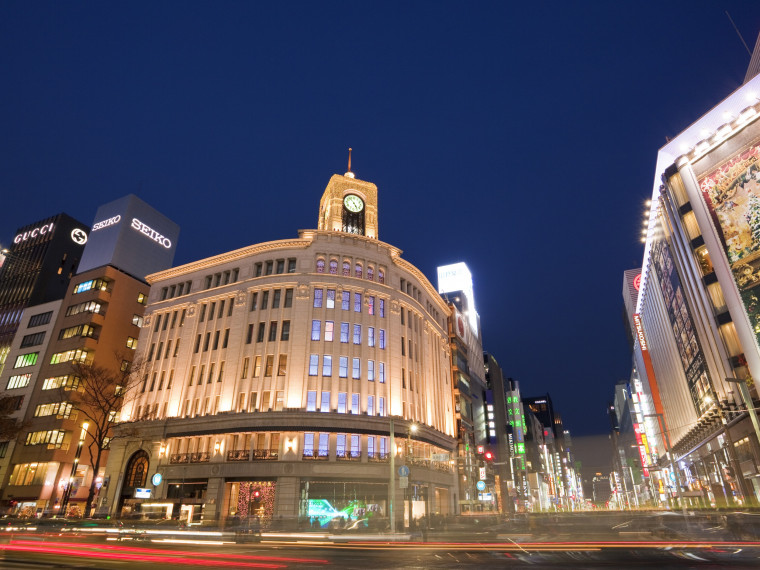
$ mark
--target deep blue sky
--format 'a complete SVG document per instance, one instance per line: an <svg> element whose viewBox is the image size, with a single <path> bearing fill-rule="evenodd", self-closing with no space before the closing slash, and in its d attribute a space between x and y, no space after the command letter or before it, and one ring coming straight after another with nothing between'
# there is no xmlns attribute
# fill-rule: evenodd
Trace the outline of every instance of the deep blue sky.
<svg viewBox="0 0 760 570"><path fill-rule="evenodd" d="M395 245L435 283L435 267L464 260L474 273L476 299L482 320L484 345L529 396L549 392L574 435L607 432L606 404L618 379L629 377L630 360L621 320L622 271L641 264L642 248L638 240L644 201L651 192L657 149L741 84L749 57L723 11L729 10L751 49L760 28L760 2L700 1L663 2L476 2L238 2L0 2L0 243L8 243L17 227L63 210L89 224L97 206L132 191L181 225L177 264L258 242L293 237L299 228L315 228L320 196L331 174L345 172L347 147L354 147L353 171L380 187L380 239Z"/></svg>

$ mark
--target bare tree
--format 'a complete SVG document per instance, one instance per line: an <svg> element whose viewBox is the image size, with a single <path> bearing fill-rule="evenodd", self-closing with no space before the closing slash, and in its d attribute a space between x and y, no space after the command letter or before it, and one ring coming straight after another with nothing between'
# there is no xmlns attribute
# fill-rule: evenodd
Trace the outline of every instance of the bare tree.
<svg viewBox="0 0 760 570"><path fill-rule="evenodd" d="M104 451L107 451L114 436L113 428L119 421L119 413L124 402L124 398L139 382L139 365L122 359L122 365L115 369L84 362L78 362L71 365L73 376L78 379L78 386L67 393L67 397L87 424L86 435L86 444L89 452L93 473L86 502L85 513L90 514L97 484L97 477Z"/></svg>
<svg viewBox="0 0 760 570"><path fill-rule="evenodd" d="M6 394L0 396L0 441L8 441L16 438L21 431L28 425L20 418L15 418L11 417L20 407L23 397L19 396L11 396Z"/></svg>

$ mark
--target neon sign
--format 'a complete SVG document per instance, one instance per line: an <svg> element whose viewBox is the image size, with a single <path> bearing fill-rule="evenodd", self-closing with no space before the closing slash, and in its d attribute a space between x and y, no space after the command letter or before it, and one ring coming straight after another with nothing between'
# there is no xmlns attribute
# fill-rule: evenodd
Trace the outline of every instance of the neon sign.
<svg viewBox="0 0 760 570"><path fill-rule="evenodd" d="M117 215L110 218L101 221L94 224L92 230L93 232L109 226L114 225L119 223L121 219L121 215Z"/></svg>
<svg viewBox="0 0 760 570"><path fill-rule="evenodd" d="M648 351L640 316L639 314L634 314L633 317L639 342L642 352Z"/></svg>
<svg viewBox="0 0 760 570"><path fill-rule="evenodd" d="M132 218L131 227L136 230L145 235L157 243L168 249L171 248L172 243L169 239L136 218Z"/></svg>
<svg viewBox="0 0 760 570"><path fill-rule="evenodd" d="M46 234L52 231L54 226L53 222L42 226L34 228L33 230L21 233L14 237L14 243L17 244L27 241Z"/></svg>

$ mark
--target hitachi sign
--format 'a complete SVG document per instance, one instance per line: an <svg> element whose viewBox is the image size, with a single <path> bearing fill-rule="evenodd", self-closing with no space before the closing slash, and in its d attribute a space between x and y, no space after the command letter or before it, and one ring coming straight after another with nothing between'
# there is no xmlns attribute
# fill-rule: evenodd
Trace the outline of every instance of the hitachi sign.
<svg viewBox="0 0 760 570"><path fill-rule="evenodd" d="M14 241L15 244L18 244L48 233L52 232L54 225L53 221L51 223L35 228L30 231L24 232L15 236Z"/></svg>
<svg viewBox="0 0 760 570"><path fill-rule="evenodd" d="M145 235L154 241L160 244L167 249L171 248L171 240L151 228L136 218L132 218L131 227L136 230Z"/></svg>

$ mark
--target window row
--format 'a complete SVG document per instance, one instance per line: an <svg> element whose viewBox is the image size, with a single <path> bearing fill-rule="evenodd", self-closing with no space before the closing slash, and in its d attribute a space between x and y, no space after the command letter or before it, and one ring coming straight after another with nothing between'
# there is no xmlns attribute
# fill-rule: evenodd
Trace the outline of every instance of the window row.
<svg viewBox="0 0 760 570"><path fill-rule="evenodd" d="M26 348L39 345L43 343L46 334L43 330L43 332L36 333L24 336L21 341L20 348Z"/></svg>
<svg viewBox="0 0 760 570"><path fill-rule="evenodd" d="M74 349L53 354L51 358L50 364L67 363L65 362L75 361L83 363L87 360L88 355L88 351L84 349Z"/></svg>
<svg viewBox="0 0 760 570"><path fill-rule="evenodd" d="M206 276L204 282L204 289L209 289L237 282L239 274L239 269L237 268L231 270L227 270L223 272L219 272L212 274Z"/></svg>
<svg viewBox="0 0 760 570"><path fill-rule="evenodd" d="M269 324L269 330L267 336L267 323L263 322L257 324L249 324L246 339L246 344L252 344L255 332L256 343L264 342L265 338L270 342L275 342L277 339L278 321L271 321ZM290 325L290 320L284 320L280 332L280 341L289 341Z"/></svg>
<svg viewBox="0 0 760 570"><path fill-rule="evenodd" d="M377 380L381 383L385 383L385 363L372 360L366 360L366 377L368 381L373 381ZM330 377L333 373L333 355L322 355L321 375L324 377ZM348 378L349 366L349 357L345 356L338 356L338 378ZM320 355L311 353L309 361L309 376L319 376L320 368L319 363L320 359ZM351 379L361 379L361 358L351 358Z"/></svg>
<svg viewBox="0 0 760 570"><path fill-rule="evenodd" d="M230 328L224 330L223 338L221 335L221 330L214 331L212 343L212 332L210 331L205 333L205 338L202 333L197 334L193 352L198 353L202 344L204 352L210 350L217 350L221 341L221 349L226 349L229 341ZM156 359L160 358L163 342L160 341ZM168 340L164 358L166 358L171 345L171 340ZM175 357L178 350L180 338L175 345ZM153 343L148 359L152 356Z"/></svg>
<svg viewBox="0 0 760 570"><path fill-rule="evenodd" d="M97 338L98 336L99 327L94 326L91 324L82 324L79 325L62 329L59 334L59 340L75 337L84 337Z"/></svg>
<svg viewBox="0 0 760 570"><path fill-rule="evenodd" d="M330 434L323 432L317 433L307 431L304 435L304 444L302 452L304 457L320 457L325 458L329 457L330 449L329 444ZM351 434L337 433L336 438L336 458L361 458L361 436L357 434ZM388 437L369 435L367 439L367 458L387 458L390 450Z"/></svg>
<svg viewBox="0 0 760 570"><path fill-rule="evenodd" d="M63 418L70 418L73 408L73 404L69 402L52 402L54 403L41 404L35 407L34 417L41 417L54 415Z"/></svg>
<svg viewBox="0 0 760 570"><path fill-rule="evenodd" d="M30 373L25 374L15 375L10 377L6 387L6 390L16 389L25 387L29 385L31 377Z"/></svg>
<svg viewBox="0 0 760 570"><path fill-rule="evenodd" d="M186 309L182 309L182 311L176 310L172 312L160 313L155 315L154 332L158 332L159 328L163 331L167 330L167 328L174 329L180 317L178 326L183 328L186 314ZM204 313L205 311L205 305L202 306ZM133 324L137 324L134 319L133 320ZM230 301L230 305L232 305L232 301Z"/></svg>
<svg viewBox="0 0 760 570"><path fill-rule="evenodd" d="M282 274L286 272L286 266L287 268L287 273L296 273L296 258L289 258L285 259L268 260L264 262L258 262L254 264L254 277L258 277L275 274Z"/></svg>
<svg viewBox="0 0 760 570"><path fill-rule="evenodd" d="M192 281L188 281L165 287L163 287L161 291L161 295L160 299L163 300L170 299L184 295L190 294L192 286Z"/></svg>
<svg viewBox="0 0 760 570"><path fill-rule="evenodd" d="M67 375L52 377L44 379L42 387L42 390L50 390L62 388L67 391L72 390L77 390L80 385L80 378L75 376Z"/></svg>
<svg viewBox="0 0 760 570"><path fill-rule="evenodd" d="M322 308L323 306L328 309L334 309L339 296L340 308L345 311L352 310L357 313L362 313L362 294L357 292L353 292L353 302L351 302L351 292L347 291L338 291L335 289L326 289L314 288L313 308ZM367 314L372 315L378 314L379 317L385 318L385 299L378 299L374 296L366 296Z"/></svg>
<svg viewBox="0 0 760 570"><path fill-rule="evenodd" d="M293 299L294 288L284 289L284 296L282 289L266 290L254 292L252 294L250 308L250 312L258 309L265 310L269 308L270 294L271 292L271 308L274 309L280 308L281 302L284 308L291 308Z"/></svg>
<svg viewBox="0 0 760 570"><path fill-rule="evenodd" d="M257 355L253 357L253 363L251 368L251 357L244 357L241 374L241 379L248 378L249 370L251 373L251 378L257 378L261 376L263 368L264 377L269 377L273 376L275 360L275 355ZM277 376L285 376L287 372L287 354L279 354L277 360Z"/></svg>
<svg viewBox="0 0 760 570"><path fill-rule="evenodd" d="M29 320L28 327L29 328L40 326L47 324L51 321L53 311L48 311L48 312L32 315Z"/></svg>
<svg viewBox="0 0 760 570"><path fill-rule="evenodd" d="M362 396L358 393L352 393L349 408L348 393L344 392L338 392L337 407L331 408L331 391L323 391L319 393L319 402L317 399L318 391L307 391L306 412L320 412L324 413L335 412L344 414L349 413L358 415L362 412L360 400ZM385 397L376 397L373 395L368 395L365 410L367 415L373 415L386 416ZM377 409L375 406L377 402Z"/></svg>
<svg viewBox="0 0 760 570"><path fill-rule="evenodd" d="M363 263L355 263L353 266L353 277L360 279L365 278L366 280L375 281L375 267L372 265L367 265L365 274ZM326 265L329 269L329 274L338 275L338 271L339 263L337 259L331 259L327 265L324 258L318 258L316 264L316 273L325 273ZM341 265L341 275L344 277L352 277L352 265L350 261L343 261ZM385 270L381 268L377 272L377 282L381 284L385 282Z"/></svg>
<svg viewBox="0 0 760 570"><path fill-rule="evenodd" d="M66 435L66 432L62 430L48 430L44 431L28 432L25 442L25 446L40 445L48 445L54 448L58 449L63 447L64 439Z"/></svg>
<svg viewBox="0 0 760 570"><path fill-rule="evenodd" d="M152 392L157 388L158 391L164 390L164 385L167 390L171 389L173 383L174 373L173 369L169 372L168 379L165 371L161 371L159 376L158 372L153 372L151 377L150 386L148 391ZM145 374L143 380L141 387L141 392L144 393L148 384L149 374ZM220 382L224 371L224 363L221 364L219 375L219 380Z"/></svg>
<svg viewBox="0 0 760 570"><path fill-rule="evenodd" d="M90 280L77 284L74 289L73 293L77 294L93 290L109 291L110 280L103 278L99 278Z"/></svg>
<svg viewBox="0 0 760 570"><path fill-rule="evenodd" d="M172 340L170 339L165 343L162 341L157 344L156 343L152 343L145 361L150 361L154 359L158 360L162 359L162 354L164 359L169 358L170 354L174 357L177 357L179 352L181 338L177 338L174 344L174 349L172 353ZM227 336L229 333L229 329L227 329ZM156 350L156 345L159 348ZM165 351L164 348L164 343L165 345Z"/></svg>
<svg viewBox="0 0 760 570"><path fill-rule="evenodd" d="M362 345L362 325L358 324L351 324L347 322L340 322L340 343L348 344L350 336L354 345ZM375 329L375 327L366 327L367 343L369 347L373 347L377 346L381 349L386 349L386 338L385 329ZM322 341L322 321L313 319L311 331L311 341ZM324 321L324 340L327 342L333 342L335 334L335 321Z"/></svg>
<svg viewBox="0 0 760 570"><path fill-rule="evenodd" d="M201 305L198 322L210 321L224 316L225 309L225 305L228 301L227 310L227 316L231 316L234 308L234 297L208 303L204 303ZM158 329L158 323L154 329L155 333ZM164 331L166 328L166 318L164 324ZM168 318L168 313L165 317ZM217 304L218 306L218 313L217 310Z"/></svg>
<svg viewBox="0 0 760 570"><path fill-rule="evenodd" d="M105 314L107 304L96 301L87 301L85 302L69 306L66 311L65 316L71 316L82 313Z"/></svg>
<svg viewBox="0 0 760 570"><path fill-rule="evenodd" d="M36 364L39 356L39 352L35 352L31 353L28 353L17 356L16 360L14 364L14 368L19 368L23 367L32 366Z"/></svg>

